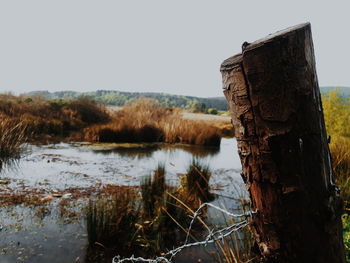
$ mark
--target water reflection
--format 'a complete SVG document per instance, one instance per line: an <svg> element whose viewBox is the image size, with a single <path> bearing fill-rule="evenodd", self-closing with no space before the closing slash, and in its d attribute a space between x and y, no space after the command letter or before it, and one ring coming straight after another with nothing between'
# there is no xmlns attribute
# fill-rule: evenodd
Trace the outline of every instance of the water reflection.
<svg viewBox="0 0 350 263"><path fill-rule="evenodd" d="M146 145L116 145L62 144L39 146L30 146L31 151L19 162L14 162L16 169L3 169L0 175L6 184L0 184L0 262L34 262L38 263L51 262L110 262L111 258L117 254L128 256L132 254L153 255L179 244L183 241L184 230L180 226L187 228L189 218L183 206L171 194L189 205L198 205L198 201L184 194L191 191L196 178L190 182L182 179L195 155L203 164L210 164L211 171L210 184L210 194L214 192L218 198L212 202L225 206L231 211L240 210L242 205L234 185L241 186L240 171L240 163L234 149L234 140L223 140L220 148L211 148L152 144ZM219 226L227 223L225 217L209 209L205 213L205 222ZM204 250L187 250L175 260L179 262L188 262L188 258L203 257L207 255ZM158 163L163 163L165 172L157 174L154 170ZM202 230L199 224L193 235L200 234ZM209 194L208 190L203 184L205 180L201 182L204 194ZM144 179L150 175L153 174L153 179ZM140 181L145 185L140 187Z"/></svg>
<svg viewBox="0 0 350 263"><path fill-rule="evenodd" d="M10 169L14 170L18 169L20 160L20 157L13 157L9 158L0 158L0 175L2 171L5 171Z"/></svg>
<svg viewBox="0 0 350 263"><path fill-rule="evenodd" d="M101 145L92 145L90 146L93 152L108 155L112 153L115 153L121 156L142 158L151 157L153 153L157 151L168 152L177 152L180 150L191 154L194 156L199 157L216 156L220 151L220 147L208 147L202 146L182 145L160 144L103 144Z"/></svg>
<svg viewBox="0 0 350 263"><path fill-rule="evenodd" d="M93 152L98 154L98 153L106 155L111 155L109 154L114 153L124 157L133 157L144 158L151 157L153 153L161 148L160 145L156 144L137 144L133 145L116 145L96 146L92 146L92 150Z"/></svg>

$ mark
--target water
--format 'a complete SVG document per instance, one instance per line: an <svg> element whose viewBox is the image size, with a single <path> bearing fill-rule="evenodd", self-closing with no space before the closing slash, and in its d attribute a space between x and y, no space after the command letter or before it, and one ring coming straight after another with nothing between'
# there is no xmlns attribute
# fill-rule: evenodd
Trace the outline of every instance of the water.
<svg viewBox="0 0 350 263"><path fill-rule="evenodd" d="M193 158L197 158L201 162L210 166L212 173L210 184L212 191L219 196L213 203L223 206L231 210L237 209L239 204L231 198L247 197L240 176L240 164L235 139L223 139L220 148L155 144L107 144L63 143L52 145L29 145L26 154L14 167L3 169L0 175L0 206L0 263L25 262L34 262L38 263L51 262L91 262L86 226L86 222L83 212L89 198L97 194L107 185L139 186L143 177L152 173L158 164L164 164L166 171L166 181L169 185L178 186L180 176L185 173ZM209 209L208 213L213 215L213 223L225 223L225 217L215 217L215 212ZM177 262L185 262L188 254L195 253L190 249L177 258ZM197 250L196 257L202 257L203 251ZM29 196L36 198L34 202Z"/></svg>

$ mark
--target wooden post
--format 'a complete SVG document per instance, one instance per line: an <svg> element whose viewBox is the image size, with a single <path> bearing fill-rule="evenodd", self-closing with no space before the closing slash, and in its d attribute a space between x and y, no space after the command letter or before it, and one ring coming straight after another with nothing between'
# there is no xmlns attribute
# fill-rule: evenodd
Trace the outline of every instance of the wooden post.
<svg viewBox="0 0 350 263"><path fill-rule="evenodd" d="M338 188L334 185L330 157L316 72L311 29L311 25L307 23L281 31L250 44L245 42L242 46L242 53L225 60L221 66L224 93L229 104L243 170L242 175L251 197L252 209L257 211L252 220L252 228L261 256L261 262L296 263L345 263L345 255L342 234L342 225L341 221L342 203L339 196Z"/></svg>

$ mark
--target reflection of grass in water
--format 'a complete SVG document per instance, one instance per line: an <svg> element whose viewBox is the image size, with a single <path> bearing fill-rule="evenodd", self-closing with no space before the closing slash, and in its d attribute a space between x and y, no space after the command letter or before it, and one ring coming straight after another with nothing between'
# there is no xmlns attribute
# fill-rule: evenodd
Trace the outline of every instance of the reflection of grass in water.
<svg viewBox="0 0 350 263"><path fill-rule="evenodd" d="M135 143L127 144L123 143L114 145L108 144L104 147L104 144L98 145L94 145L98 149L92 148L94 152L100 154L105 154L116 153L122 156L131 157L135 157L146 158L151 157L154 152L158 150L165 150L169 152L175 152L179 150L182 150L189 153L194 156L199 157L213 156L217 155L220 151L220 147L207 147L199 145L176 144L156 143L145 143L139 144Z"/></svg>
<svg viewBox="0 0 350 263"><path fill-rule="evenodd" d="M161 146L163 147L161 148L169 150L170 152L173 151L180 149L193 155L193 156L200 157L214 156L218 154L220 151L220 147L216 146L207 146L197 145L179 144L165 144Z"/></svg>
<svg viewBox="0 0 350 263"><path fill-rule="evenodd" d="M105 154L116 153L122 156L131 157L150 157L155 151L159 150L159 145L157 144L137 144L133 145L118 145L114 147L112 146L99 149L92 150L96 153Z"/></svg>

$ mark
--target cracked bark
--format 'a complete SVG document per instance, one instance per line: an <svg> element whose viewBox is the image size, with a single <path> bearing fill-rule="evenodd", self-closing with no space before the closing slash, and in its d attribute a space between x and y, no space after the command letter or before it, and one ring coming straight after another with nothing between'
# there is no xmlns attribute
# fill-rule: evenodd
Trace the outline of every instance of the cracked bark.
<svg viewBox="0 0 350 263"><path fill-rule="evenodd" d="M250 194L253 210L259 211L252 218L252 229L259 249L262 262L295 263L326 263L333 262L346 263L342 235L342 225L341 221L342 205L337 187L333 184L329 150L327 141L316 71L310 24L306 23L281 31L250 44L246 43L242 46L242 53L225 60L221 66L224 94L229 104L242 166L242 177Z"/></svg>

